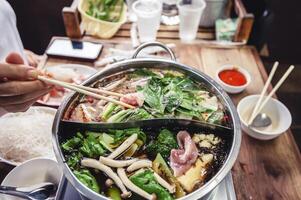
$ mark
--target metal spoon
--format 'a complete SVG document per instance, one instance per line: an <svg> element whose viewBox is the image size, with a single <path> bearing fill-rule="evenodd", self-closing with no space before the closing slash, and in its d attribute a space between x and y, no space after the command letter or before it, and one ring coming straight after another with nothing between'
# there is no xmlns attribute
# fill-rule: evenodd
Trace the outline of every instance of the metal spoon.
<svg viewBox="0 0 301 200"><path fill-rule="evenodd" d="M251 124L251 127L257 127L257 128L261 127L265 127L269 126L272 122L270 117L265 113L259 113L254 119Z"/></svg>
<svg viewBox="0 0 301 200"><path fill-rule="evenodd" d="M47 182L43 183L42 183L34 185L27 187L18 187L4 186L0 186L0 193L10 195L19 197L30 200L44 200L53 197L53 200L56 192L56 190L57 188L55 184Z"/></svg>

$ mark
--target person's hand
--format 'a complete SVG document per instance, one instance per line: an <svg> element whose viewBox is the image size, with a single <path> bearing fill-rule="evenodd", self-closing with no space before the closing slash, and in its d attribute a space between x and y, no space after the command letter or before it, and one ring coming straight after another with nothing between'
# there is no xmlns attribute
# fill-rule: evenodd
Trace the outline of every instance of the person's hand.
<svg viewBox="0 0 301 200"><path fill-rule="evenodd" d="M24 50L25 55L27 59L29 65L33 67L37 67L42 58L43 57L36 54L29 50Z"/></svg>
<svg viewBox="0 0 301 200"><path fill-rule="evenodd" d="M24 62L20 55L16 53L10 53L6 59L6 63L0 63L0 107L4 109L9 112L25 111L38 99L42 96L50 91L52 87L38 80L37 81L37 77L40 72L34 68L29 66L24 65Z"/></svg>

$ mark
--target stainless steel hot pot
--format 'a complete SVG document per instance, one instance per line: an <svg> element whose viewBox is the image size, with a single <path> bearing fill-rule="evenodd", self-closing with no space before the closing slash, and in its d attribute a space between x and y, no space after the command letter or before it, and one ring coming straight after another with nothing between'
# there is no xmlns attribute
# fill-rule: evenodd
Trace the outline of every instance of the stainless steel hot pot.
<svg viewBox="0 0 301 200"><path fill-rule="evenodd" d="M199 189L181 198L182 199L208 199L208 198L214 189L226 176L230 171L238 155L241 141L241 130L238 115L234 106L230 98L214 80L205 74L197 70L177 62L172 51L161 43L156 42L152 43L146 43L138 47L131 59L126 60L112 64L108 69L98 72L82 84L86 85L90 85L113 74L136 68L153 68L174 70L179 71L191 77L196 81L204 83L209 91L216 95L224 106L229 117L229 122L231 138L231 144L228 152L228 156L220 170L206 183ZM56 114L53 126L53 144L56 156L60 166L62 169L64 174L69 181L85 199L97 200L104 199L108 199L108 198L92 191L82 184L73 174L65 162L64 156L60 146L61 141L66 135L70 134L68 130L73 128L94 127L108 126L103 123L85 124L73 122L67 122L63 120L64 115L68 108L77 97L79 95L73 92L61 105ZM147 46L158 46L164 48L170 55L172 60L148 58L137 58L138 53ZM70 126L67 128L64 126Z"/></svg>

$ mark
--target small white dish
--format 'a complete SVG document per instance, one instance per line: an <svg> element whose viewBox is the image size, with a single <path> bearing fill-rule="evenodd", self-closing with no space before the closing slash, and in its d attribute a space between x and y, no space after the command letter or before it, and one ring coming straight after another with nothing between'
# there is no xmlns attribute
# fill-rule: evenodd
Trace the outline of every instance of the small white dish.
<svg viewBox="0 0 301 200"><path fill-rule="evenodd" d="M6 176L1 185L6 186L25 187L44 182L50 182L55 184L58 186L62 177L62 173L56 161L46 158L36 158L27 161L16 167ZM0 194L0 200L22 200L21 198Z"/></svg>
<svg viewBox="0 0 301 200"><path fill-rule="evenodd" d="M96 69L89 66L77 64L64 64L62 65L49 66L45 68L46 71L52 73L56 74L55 73L58 68L61 68L70 69L77 74L81 75L85 78L83 79L88 79L91 75L95 74L97 71ZM64 92L64 96L62 97L51 97L51 95L47 101L42 100L44 99L42 98L37 101L40 104L49 106L58 107L61 103L62 102L64 97L68 94L68 92ZM48 95L50 94L47 94L44 96Z"/></svg>
<svg viewBox="0 0 301 200"><path fill-rule="evenodd" d="M260 96L261 95L251 95L241 99L238 105L237 109L240 119L243 131L252 137L257 139L264 140L269 140L277 137L286 131L290 126L292 122L292 118L290 112L285 105L276 99L272 98L270 99L262 110L262 112L267 114L272 120L272 124L267 127L257 128L250 127L247 125L247 121L254 108L256 103Z"/></svg>
<svg viewBox="0 0 301 200"><path fill-rule="evenodd" d="M224 65L217 70L215 76L216 81L220 84L225 91L232 94L236 94L241 92L246 89L249 84L250 84L251 80L251 76L249 72L243 68L235 65L233 65L227 64L229 65ZM236 86L230 85L221 80L219 76L219 73L225 70L231 70L234 69L238 71L244 75L246 79L246 84L240 86Z"/></svg>

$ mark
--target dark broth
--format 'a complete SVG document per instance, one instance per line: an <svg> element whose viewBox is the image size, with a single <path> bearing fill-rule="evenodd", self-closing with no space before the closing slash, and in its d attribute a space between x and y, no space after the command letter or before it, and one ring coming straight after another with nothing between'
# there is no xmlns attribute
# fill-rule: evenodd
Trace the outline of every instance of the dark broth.
<svg viewBox="0 0 301 200"><path fill-rule="evenodd" d="M153 126L145 126L143 125L139 126L145 133L147 137L147 141L139 151L140 152L136 152L135 157L143 155L147 155L147 158L153 161L155 157L149 156L145 150L145 146L150 142L156 138L158 134L161 130L165 128L171 131L175 136L179 131L186 130L193 138L193 134L201 134L199 133L208 134L213 134L221 139L221 142L213 149L201 148L197 145L199 152L205 153L209 153L213 154L215 158L214 160L207 169L207 174L204 182L199 185L197 189L211 179L219 170L224 163L231 147L233 137L233 131L230 129L225 129L221 127L214 127L216 128L208 127L201 127L194 124L189 125L185 126L174 123L166 123L161 126L157 126L154 123ZM64 124L63 122L60 128L59 140L61 144L62 144L76 134L78 131L83 133L88 130L80 126L70 126L70 124ZM96 170L89 168L89 171L95 176L98 183L101 189L101 194L105 195L108 189L108 188L105 184L107 177L105 174ZM91 131L106 132L106 129L100 127L98 128L92 128ZM132 192L132 196L127 199L141 199L143 198ZM68 154L64 153L65 158L68 157ZM169 165L169 159L165 160ZM129 126L125 128L130 128Z"/></svg>

